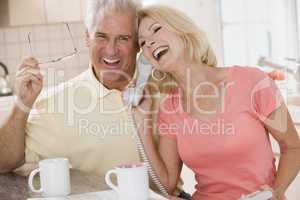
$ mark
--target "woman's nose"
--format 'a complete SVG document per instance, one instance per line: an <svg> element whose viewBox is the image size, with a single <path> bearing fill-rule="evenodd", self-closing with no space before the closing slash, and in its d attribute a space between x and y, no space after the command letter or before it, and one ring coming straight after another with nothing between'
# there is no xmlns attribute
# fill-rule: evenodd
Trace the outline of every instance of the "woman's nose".
<svg viewBox="0 0 300 200"><path fill-rule="evenodd" d="M150 47L154 45L155 43L156 42L152 40L148 40L150 41L146 41L148 42L146 43L148 47Z"/></svg>

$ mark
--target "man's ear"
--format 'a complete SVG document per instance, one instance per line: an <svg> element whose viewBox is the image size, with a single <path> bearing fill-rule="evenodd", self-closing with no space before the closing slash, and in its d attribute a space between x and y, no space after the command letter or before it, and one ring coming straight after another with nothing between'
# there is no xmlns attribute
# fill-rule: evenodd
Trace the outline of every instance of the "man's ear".
<svg viewBox="0 0 300 200"><path fill-rule="evenodd" d="M90 35L87 29L85 32L85 39L86 45L89 49L90 45Z"/></svg>
<svg viewBox="0 0 300 200"><path fill-rule="evenodd" d="M137 53L141 51L139 50L141 50L139 46L137 46L136 49Z"/></svg>
<svg viewBox="0 0 300 200"><path fill-rule="evenodd" d="M141 49L140 48L138 43L136 43L136 51L137 53L140 52Z"/></svg>

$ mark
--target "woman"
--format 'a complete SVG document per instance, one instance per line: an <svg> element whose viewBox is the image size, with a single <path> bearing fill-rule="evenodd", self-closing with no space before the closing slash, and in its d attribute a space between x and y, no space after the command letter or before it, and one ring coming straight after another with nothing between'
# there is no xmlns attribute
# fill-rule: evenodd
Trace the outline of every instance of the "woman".
<svg viewBox="0 0 300 200"><path fill-rule="evenodd" d="M154 65L155 69L167 74L174 80L177 86L170 89L168 95L161 104L158 116L158 130L161 137L159 144L159 153L155 150L151 135L139 132L153 166L165 187L172 193L178 180L183 162L195 172L197 184L196 191L193 195L193 200L237 200L244 194L248 194L260 190L270 190L274 193L272 200L279 200L284 198L284 193L299 171L300 161L300 144L298 135L285 105L274 82L258 69L247 67L239 67L217 68L215 55L209 45L204 33L184 14L171 8L162 6L153 6L141 10L139 14L139 44L146 58ZM281 149L281 156L278 170L276 171L274 158L269 139L269 133L277 140ZM136 111L136 120L145 120L148 116ZM151 101L145 99L140 108L149 109ZM144 128L148 134L151 130Z"/></svg>

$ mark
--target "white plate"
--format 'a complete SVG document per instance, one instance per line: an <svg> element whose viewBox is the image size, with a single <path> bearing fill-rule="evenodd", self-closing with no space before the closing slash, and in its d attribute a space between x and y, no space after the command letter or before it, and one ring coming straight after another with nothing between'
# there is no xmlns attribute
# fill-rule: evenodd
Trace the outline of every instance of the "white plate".
<svg viewBox="0 0 300 200"><path fill-rule="evenodd" d="M71 195L67 197L52 197L34 198L30 198L26 200L118 200L118 197L116 192L112 190L109 190L105 191L98 192L79 194L75 195ZM168 200L152 191L150 191L151 195L150 194L151 198L148 200Z"/></svg>

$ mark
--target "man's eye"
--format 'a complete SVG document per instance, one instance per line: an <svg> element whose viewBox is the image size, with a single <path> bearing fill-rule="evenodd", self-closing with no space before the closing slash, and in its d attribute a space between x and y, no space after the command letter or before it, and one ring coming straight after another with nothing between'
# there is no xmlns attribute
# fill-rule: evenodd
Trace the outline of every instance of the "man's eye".
<svg viewBox="0 0 300 200"><path fill-rule="evenodd" d="M105 35L97 34L95 36L96 39L105 39L107 37Z"/></svg>
<svg viewBox="0 0 300 200"><path fill-rule="evenodd" d="M161 26L158 27L154 29L154 33L158 32L161 28Z"/></svg>
<svg viewBox="0 0 300 200"><path fill-rule="evenodd" d="M119 40L122 41L128 41L129 39L129 38L125 36L123 36L119 37Z"/></svg>

